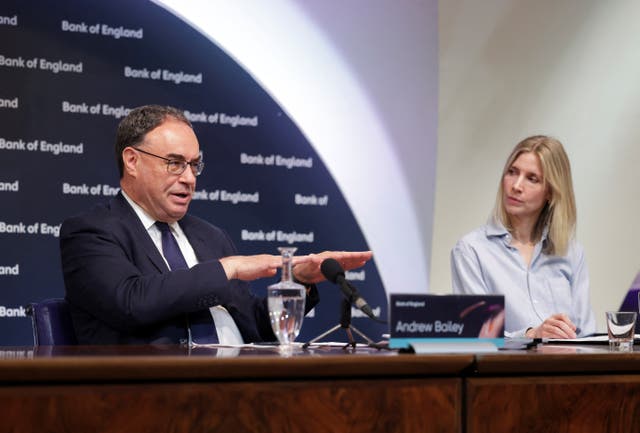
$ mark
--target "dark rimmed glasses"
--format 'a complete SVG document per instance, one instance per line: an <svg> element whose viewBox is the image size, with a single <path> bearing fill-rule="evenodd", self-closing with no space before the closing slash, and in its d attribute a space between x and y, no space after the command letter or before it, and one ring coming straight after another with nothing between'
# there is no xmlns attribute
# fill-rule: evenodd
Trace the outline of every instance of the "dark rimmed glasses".
<svg viewBox="0 0 640 433"><path fill-rule="evenodd" d="M187 166L190 166L194 176L199 176L202 172L204 168L204 162L201 160L189 162L183 160L171 159L160 156L141 149L136 147L130 147L137 151L166 161L167 167L167 172L171 174L178 175L182 174L186 170Z"/></svg>

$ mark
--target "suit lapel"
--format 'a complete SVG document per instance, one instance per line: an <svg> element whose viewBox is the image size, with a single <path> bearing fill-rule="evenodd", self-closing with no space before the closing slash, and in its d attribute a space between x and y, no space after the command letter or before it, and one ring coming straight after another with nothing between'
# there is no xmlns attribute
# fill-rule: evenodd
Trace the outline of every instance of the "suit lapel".
<svg viewBox="0 0 640 433"><path fill-rule="evenodd" d="M129 228L132 235L134 249L141 249L145 251L150 261L157 269L161 273L170 272L162 256L153 242L147 231L131 206L120 192L113 201L112 211L124 222L125 226Z"/></svg>
<svg viewBox="0 0 640 433"><path fill-rule="evenodd" d="M195 229L191 223L188 214L183 219L179 221L180 226L192 247L199 262L208 261L217 258L212 250L211 252L210 243L203 237L202 233Z"/></svg>

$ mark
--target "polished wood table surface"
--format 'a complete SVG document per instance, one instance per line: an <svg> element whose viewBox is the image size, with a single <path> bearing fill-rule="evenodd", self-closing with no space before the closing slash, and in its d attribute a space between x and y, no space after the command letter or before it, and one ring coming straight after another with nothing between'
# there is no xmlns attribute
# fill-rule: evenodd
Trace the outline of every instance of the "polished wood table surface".
<svg viewBox="0 0 640 433"><path fill-rule="evenodd" d="M569 433L598 432L640 432L640 352L622 353L609 351L608 345L567 345L539 345L535 350L489 354L477 354L475 364L475 374L465 379L465 427L467 432L565 432Z"/></svg>
<svg viewBox="0 0 640 433"><path fill-rule="evenodd" d="M41 346L34 348L6 348L0 352L0 381L13 382L112 380L239 379L354 378L376 376L399 377L458 375L473 363L473 354L446 355L437 357L420 357L399 354L395 351L380 350L363 347L345 349L325 346L297 350L289 356L281 355L277 346L250 348L220 348L172 346Z"/></svg>
<svg viewBox="0 0 640 433"><path fill-rule="evenodd" d="M283 357L275 347L256 349L190 349L178 346L146 346L142 347L39 347L34 349L8 348L0 354L0 418L11 420L12 431L83 432L335 432L419 432L424 431L459 432L462 427L462 374L473 362L473 354L419 357L372 349L313 348Z"/></svg>
<svg viewBox="0 0 640 433"><path fill-rule="evenodd" d="M612 353L607 346L541 345L530 350L483 353L414 355L366 348L315 347L284 356L274 347L233 349L192 348L181 346L133 346L0 348L0 416L7 421L1 431L92 432L227 432L296 432L311 431L334 432L621 432L640 431L640 352Z"/></svg>

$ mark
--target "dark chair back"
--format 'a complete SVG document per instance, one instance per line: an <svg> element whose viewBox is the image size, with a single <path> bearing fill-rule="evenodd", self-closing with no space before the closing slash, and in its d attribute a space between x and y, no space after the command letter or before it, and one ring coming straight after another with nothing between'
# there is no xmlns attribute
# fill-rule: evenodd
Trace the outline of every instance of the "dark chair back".
<svg viewBox="0 0 640 433"><path fill-rule="evenodd" d="M76 345L77 341L68 305L65 299L59 298L55 298L33 303L27 305L27 314L31 315L34 341L34 346L47 345Z"/></svg>
<svg viewBox="0 0 640 433"><path fill-rule="evenodd" d="M618 311L625 311L634 312L638 313L640 311L639 307L640 287L640 271L636 276L630 287L627 292L623 301ZM640 314L638 314L636 321L636 333L640 333Z"/></svg>

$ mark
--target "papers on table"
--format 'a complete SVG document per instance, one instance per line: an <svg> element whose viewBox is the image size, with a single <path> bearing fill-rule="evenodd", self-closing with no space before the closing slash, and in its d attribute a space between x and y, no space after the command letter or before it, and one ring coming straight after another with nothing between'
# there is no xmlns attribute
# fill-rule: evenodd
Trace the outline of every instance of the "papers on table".
<svg viewBox="0 0 640 433"><path fill-rule="evenodd" d="M547 339L542 339L542 343L567 344L608 344L608 334L597 334L590 336L582 337L574 339L557 339L553 338ZM640 334L635 334L634 339L635 344L640 344Z"/></svg>

